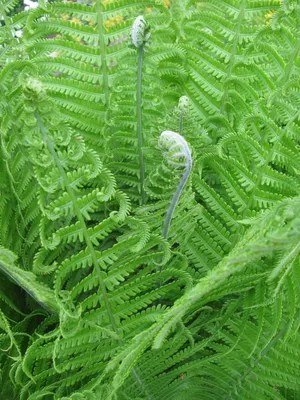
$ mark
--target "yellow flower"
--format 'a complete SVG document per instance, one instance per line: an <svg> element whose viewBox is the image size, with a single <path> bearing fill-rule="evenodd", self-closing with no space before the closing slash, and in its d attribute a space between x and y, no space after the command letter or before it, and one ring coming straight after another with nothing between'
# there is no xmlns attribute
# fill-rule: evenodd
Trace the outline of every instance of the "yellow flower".
<svg viewBox="0 0 300 400"><path fill-rule="evenodd" d="M81 24L82 22L79 18L75 17L72 17L71 21L75 23Z"/></svg>
<svg viewBox="0 0 300 400"><path fill-rule="evenodd" d="M105 22L105 24L104 24L106 28L109 28L110 27L118 24L124 20L124 17L120 15L116 15L118 16L115 16Z"/></svg>

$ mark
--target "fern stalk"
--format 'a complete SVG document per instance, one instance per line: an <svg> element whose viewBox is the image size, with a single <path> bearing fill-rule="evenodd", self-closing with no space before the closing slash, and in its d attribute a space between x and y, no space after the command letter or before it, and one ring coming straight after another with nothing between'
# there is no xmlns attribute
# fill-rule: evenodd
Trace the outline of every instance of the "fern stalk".
<svg viewBox="0 0 300 400"><path fill-rule="evenodd" d="M185 186L191 171L192 165L191 163L189 166L187 166L179 182L176 190L174 194L173 195L172 200L168 209L165 221L162 236L163 234L163 238L167 239L171 224L171 223L175 209L180 198L182 192Z"/></svg>
<svg viewBox="0 0 300 400"><path fill-rule="evenodd" d="M98 44L100 46L101 52L101 63L103 78L103 85L104 89L105 101L106 106L108 106L109 102L109 93L108 74L106 58L106 48L104 36L103 26L102 5L100 0L96 0L96 4L97 24L99 29Z"/></svg>
<svg viewBox="0 0 300 400"><path fill-rule="evenodd" d="M236 24L235 34L229 63L226 80L228 80L231 76L233 69L235 63L238 45L240 37L240 33L242 24L244 17L246 6L246 0L243 0L241 4L240 5L240 11L238 16L238 20ZM220 109L221 113L224 113L225 109L225 104L227 100L228 94L228 86L225 85L224 92L221 101L221 105Z"/></svg>
<svg viewBox="0 0 300 400"><path fill-rule="evenodd" d="M145 171L143 151L142 149L143 145L142 115L142 73L143 65L144 47L150 36L149 27L144 17L140 15L135 20L132 26L131 37L132 42L133 46L137 48L138 55L137 78L137 106L136 110L137 118L137 131L138 147L139 161L141 196L141 203L143 206L146 202L146 194L144 189Z"/></svg>
<svg viewBox="0 0 300 400"><path fill-rule="evenodd" d="M282 84L288 81L290 77L291 72L297 58L300 50L300 38L299 38L295 47L294 51L291 56L284 75Z"/></svg>
<svg viewBox="0 0 300 400"><path fill-rule="evenodd" d="M142 72L143 64L144 46L142 45L138 50L138 58L137 81L137 131L138 145L139 163L140 175L141 197L141 203L143 206L146 202L146 194L144 189L145 171L144 161L143 148L142 150L143 145L143 141L142 120Z"/></svg>
<svg viewBox="0 0 300 400"><path fill-rule="evenodd" d="M183 112L180 113L179 126L179 134L182 135L183 129L183 119L184 115L183 117Z"/></svg>
<svg viewBox="0 0 300 400"><path fill-rule="evenodd" d="M164 226L162 236L166 239L167 239L170 227L174 212L182 192L185 186L191 171L192 163L189 163L189 164L186 168L182 176L175 192L173 195L172 200L169 207L167 211L167 214L164 222Z"/></svg>
<svg viewBox="0 0 300 400"><path fill-rule="evenodd" d="M179 115L179 133L182 137L183 132L183 128L184 118L186 115L188 110L189 104L189 99L186 95L180 97L178 105Z"/></svg>

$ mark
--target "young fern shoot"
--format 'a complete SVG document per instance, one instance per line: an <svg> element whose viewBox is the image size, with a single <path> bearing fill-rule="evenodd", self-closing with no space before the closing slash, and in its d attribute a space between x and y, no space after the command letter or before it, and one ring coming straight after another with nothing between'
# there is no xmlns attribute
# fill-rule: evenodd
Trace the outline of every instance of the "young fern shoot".
<svg viewBox="0 0 300 400"><path fill-rule="evenodd" d="M147 42L150 36L149 28L143 16L138 16L135 20L132 27L131 36L132 43L135 48L137 48L138 56L137 79L137 108L136 112L137 118L137 129L138 149L139 161L140 179L141 201L142 205L146 203L146 194L144 189L145 171L143 151L142 149L143 145L142 117L142 76L143 60L145 43Z"/></svg>
<svg viewBox="0 0 300 400"><path fill-rule="evenodd" d="M191 171L192 167L192 158L191 151L187 142L181 135L175 132L167 130L161 133L159 140L159 145L164 152L164 154L169 164L173 165L176 167L184 167L184 172L179 182L176 190L173 196L165 218L162 235L167 240L169 230L173 216L174 212L182 192L185 186Z"/></svg>
<svg viewBox="0 0 300 400"><path fill-rule="evenodd" d="M189 99L186 95L180 97L178 105L179 117L179 134L182 135L183 131L183 123L184 117L186 114L188 110L189 104Z"/></svg>

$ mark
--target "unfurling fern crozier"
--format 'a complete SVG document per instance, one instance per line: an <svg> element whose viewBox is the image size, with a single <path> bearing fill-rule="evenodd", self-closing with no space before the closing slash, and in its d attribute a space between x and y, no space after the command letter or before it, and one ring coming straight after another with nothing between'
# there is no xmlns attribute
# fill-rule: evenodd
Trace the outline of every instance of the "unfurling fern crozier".
<svg viewBox="0 0 300 400"><path fill-rule="evenodd" d="M145 44L148 40L150 36L149 26L148 25L144 17L140 15L135 20L132 26L131 35L132 44L137 48L139 48Z"/></svg>
<svg viewBox="0 0 300 400"><path fill-rule="evenodd" d="M172 218L177 204L179 200L181 194L185 186L191 171L192 167L192 156L191 151L188 144L184 138L179 134L175 132L171 131L165 131L161 133L159 140L159 145L162 149L166 158L168 163L176 168L180 168L184 167L184 172L181 178L176 190L174 194L166 215L162 234L164 238L167 238Z"/></svg>

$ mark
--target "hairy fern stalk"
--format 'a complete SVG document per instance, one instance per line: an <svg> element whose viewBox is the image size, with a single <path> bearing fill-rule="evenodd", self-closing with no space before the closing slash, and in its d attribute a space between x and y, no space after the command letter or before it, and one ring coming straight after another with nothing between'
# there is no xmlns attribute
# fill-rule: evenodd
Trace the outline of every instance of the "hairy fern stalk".
<svg viewBox="0 0 300 400"><path fill-rule="evenodd" d="M300 4L294 0L150 0L40 1L24 12L20 1L0 0L0 386L0 398L7 400L116 400L220 400L294 400L300 398L300 173Z"/></svg>

